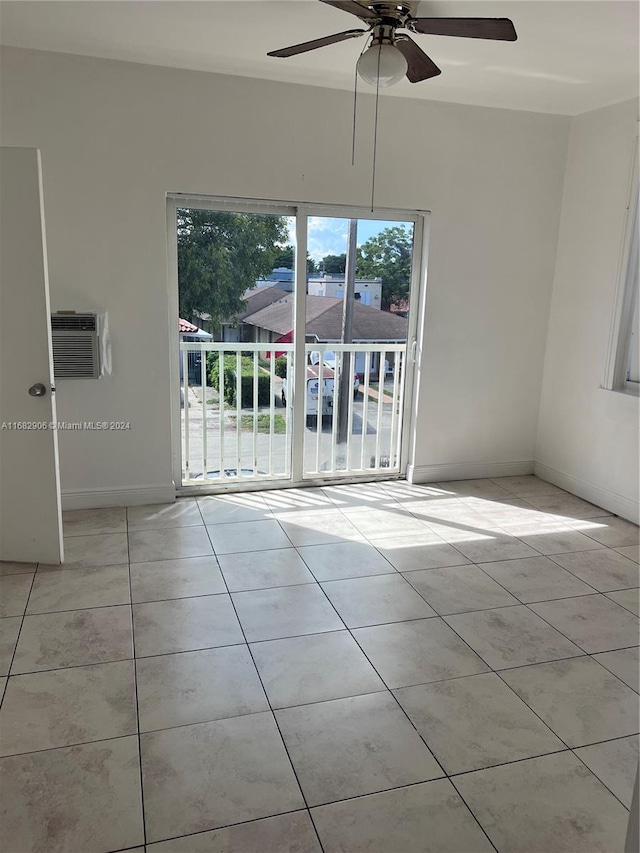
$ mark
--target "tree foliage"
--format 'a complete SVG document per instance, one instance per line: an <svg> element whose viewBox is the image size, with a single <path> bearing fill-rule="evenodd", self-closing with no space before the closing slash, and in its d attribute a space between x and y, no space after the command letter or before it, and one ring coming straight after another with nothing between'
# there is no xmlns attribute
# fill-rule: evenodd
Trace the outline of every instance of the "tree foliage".
<svg viewBox="0 0 640 853"><path fill-rule="evenodd" d="M412 233L402 226L392 226L385 229L362 244L358 249L357 276L363 278L374 278L378 277L382 279L382 299L385 306L398 305L409 298L412 252Z"/></svg>
<svg viewBox="0 0 640 853"><path fill-rule="evenodd" d="M188 319L195 314L209 314L214 328L223 320L237 316L244 308L243 295L246 290L254 287L256 280L271 273L278 253L287 239L286 218L277 216L193 209L179 209L177 213L179 304L180 315Z"/></svg>
<svg viewBox="0 0 640 853"><path fill-rule="evenodd" d="M327 254L318 265L320 271L328 275L344 275L346 267L346 252L339 255Z"/></svg>
<svg viewBox="0 0 640 853"><path fill-rule="evenodd" d="M412 233L404 227L400 225L388 227L359 246L357 250L356 275L360 278L380 278L382 282L382 299L384 307L388 308L392 304L399 305L409 298L412 252ZM317 263L318 271L331 275L344 275L346 267L346 252L339 255L329 254Z"/></svg>
<svg viewBox="0 0 640 853"><path fill-rule="evenodd" d="M294 269L294 263L295 251L293 246L289 245L280 248L277 252L274 262L274 268ZM313 258L307 252L307 273L316 273L316 264Z"/></svg>

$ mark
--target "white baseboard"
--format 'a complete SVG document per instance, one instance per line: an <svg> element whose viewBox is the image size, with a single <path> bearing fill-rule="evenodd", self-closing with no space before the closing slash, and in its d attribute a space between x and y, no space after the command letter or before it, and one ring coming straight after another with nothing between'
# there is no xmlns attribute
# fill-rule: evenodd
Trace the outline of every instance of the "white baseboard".
<svg viewBox="0 0 640 853"><path fill-rule="evenodd" d="M640 507L639 502L625 496L556 469L539 462L534 462L534 473L542 479L568 491L575 495L638 525L640 517Z"/></svg>
<svg viewBox="0 0 640 853"><path fill-rule="evenodd" d="M520 476L533 473L534 464L532 459L523 461L476 463L477 462L461 463L446 463L438 465L417 466L409 465L407 469L407 481L415 484L456 480L488 478L494 478L506 476Z"/></svg>
<svg viewBox="0 0 640 853"><path fill-rule="evenodd" d="M143 486L124 489L87 489L62 491L62 510L71 510L166 503L175 502L176 494L173 483L165 486Z"/></svg>

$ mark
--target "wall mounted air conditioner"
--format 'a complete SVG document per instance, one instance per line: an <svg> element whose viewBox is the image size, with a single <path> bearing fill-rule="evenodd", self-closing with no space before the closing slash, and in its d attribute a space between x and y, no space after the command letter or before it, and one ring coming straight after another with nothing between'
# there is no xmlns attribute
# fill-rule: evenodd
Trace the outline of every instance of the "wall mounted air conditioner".
<svg viewBox="0 0 640 853"><path fill-rule="evenodd" d="M56 379L77 378L97 378L101 375L100 364L100 326L99 315L92 313L59 312L51 316L54 375Z"/></svg>

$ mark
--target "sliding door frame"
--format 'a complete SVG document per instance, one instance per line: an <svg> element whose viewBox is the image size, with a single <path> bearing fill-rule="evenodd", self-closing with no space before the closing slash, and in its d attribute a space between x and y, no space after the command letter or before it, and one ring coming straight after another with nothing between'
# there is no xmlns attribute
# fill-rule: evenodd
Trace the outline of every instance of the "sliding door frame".
<svg viewBox="0 0 640 853"><path fill-rule="evenodd" d="M177 495L210 494L332 484L365 482L404 478L415 442L416 407L420 346L424 324L430 210L371 209L350 206L194 195L190 194L167 193L167 253L170 357L172 470ZM294 290L294 369L290 477L282 480L236 482L182 486L182 430L180 410L180 354L178 325L179 305L177 252L177 210L181 208L189 208L295 217L296 222ZM406 374L404 378L400 472L393 475L360 473L313 479L303 478L305 422L304 400L306 380L305 349L308 219L313 216L348 219L412 222L414 227L407 339Z"/></svg>

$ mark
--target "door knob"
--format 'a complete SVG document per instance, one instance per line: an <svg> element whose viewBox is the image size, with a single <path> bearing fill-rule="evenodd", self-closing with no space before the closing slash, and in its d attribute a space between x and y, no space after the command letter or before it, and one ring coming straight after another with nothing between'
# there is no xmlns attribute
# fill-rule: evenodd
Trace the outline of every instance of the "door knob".
<svg viewBox="0 0 640 853"><path fill-rule="evenodd" d="M46 395L46 388L44 384L40 383L35 383L37 384L32 385L28 390L29 395L33 397L41 397Z"/></svg>

